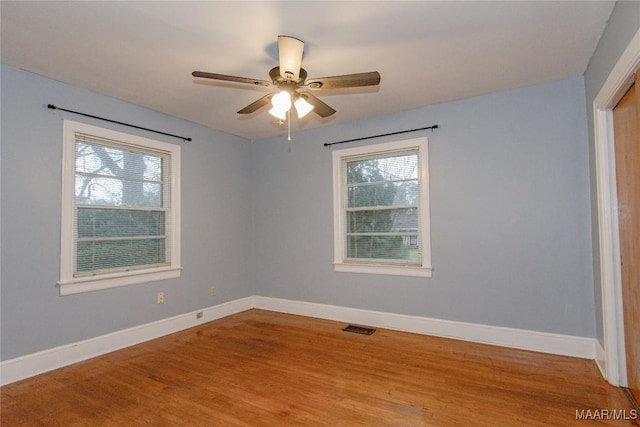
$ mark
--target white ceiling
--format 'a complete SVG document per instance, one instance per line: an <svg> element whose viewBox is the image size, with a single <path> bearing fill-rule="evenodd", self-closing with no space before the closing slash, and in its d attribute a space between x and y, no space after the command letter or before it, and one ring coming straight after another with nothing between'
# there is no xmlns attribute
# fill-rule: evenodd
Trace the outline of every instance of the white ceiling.
<svg viewBox="0 0 640 427"><path fill-rule="evenodd" d="M276 35L290 35L305 41L303 66L312 78L379 70L382 84L377 88L338 90L314 93L338 112L325 120L314 114L291 123L293 131L383 115L432 104L583 75L615 3L611 1L464 2L460 1L290 2L261 1L253 2L175 1L37 2L1 1L1 58L3 63L90 90L254 140L284 133L284 127L268 114L266 107L247 117L235 112L267 93L267 89L226 82L200 81L190 75L195 70L268 80L268 70L277 64ZM58 105L73 110L76 105ZM53 100L43 98L43 105Z"/></svg>

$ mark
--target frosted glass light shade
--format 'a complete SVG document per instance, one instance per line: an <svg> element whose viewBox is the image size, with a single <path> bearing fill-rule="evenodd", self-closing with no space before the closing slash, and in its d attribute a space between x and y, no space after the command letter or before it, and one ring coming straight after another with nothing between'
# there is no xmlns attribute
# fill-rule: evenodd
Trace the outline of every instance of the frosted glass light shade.
<svg viewBox="0 0 640 427"><path fill-rule="evenodd" d="M294 103L296 110L298 114L298 118L301 118L305 116L310 112L313 110L314 106L307 102L301 95Z"/></svg>
<svg viewBox="0 0 640 427"><path fill-rule="evenodd" d="M288 110L282 110L275 107L274 107L268 111L273 116L281 120L286 120L286 114Z"/></svg>
<svg viewBox="0 0 640 427"><path fill-rule="evenodd" d="M292 103L291 100L291 96L288 91L282 90L277 94L272 97L272 103L273 107L281 111L288 111L291 107Z"/></svg>

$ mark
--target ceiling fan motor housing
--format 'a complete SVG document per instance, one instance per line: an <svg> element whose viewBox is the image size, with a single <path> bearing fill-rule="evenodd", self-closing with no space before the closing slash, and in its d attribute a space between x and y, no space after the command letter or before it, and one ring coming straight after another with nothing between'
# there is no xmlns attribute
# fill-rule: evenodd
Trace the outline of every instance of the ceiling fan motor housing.
<svg viewBox="0 0 640 427"><path fill-rule="evenodd" d="M296 88L304 84L307 77L307 72L302 68L300 68L299 76L298 80L294 80L285 78L281 76L279 66L276 66L269 71L269 75L272 81L275 86L281 86L288 83L294 85Z"/></svg>

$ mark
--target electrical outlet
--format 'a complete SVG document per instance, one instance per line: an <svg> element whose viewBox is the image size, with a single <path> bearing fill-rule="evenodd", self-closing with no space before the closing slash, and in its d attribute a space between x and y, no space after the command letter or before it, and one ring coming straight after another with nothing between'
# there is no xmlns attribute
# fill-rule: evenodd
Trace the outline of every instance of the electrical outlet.
<svg viewBox="0 0 640 427"><path fill-rule="evenodd" d="M211 287L211 296L215 296L216 294L216 289L215 287Z"/></svg>
<svg viewBox="0 0 640 427"><path fill-rule="evenodd" d="M164 293L162 292L158 292L157 297L157 304L161 304L164 303Z"/></svg>
<svg viewBox="0 0 640 427"><path fill-rule="evenodd" d="M196 317L196 318L201 319L199 318L203 318L203 312L197 312Z"/></svg>

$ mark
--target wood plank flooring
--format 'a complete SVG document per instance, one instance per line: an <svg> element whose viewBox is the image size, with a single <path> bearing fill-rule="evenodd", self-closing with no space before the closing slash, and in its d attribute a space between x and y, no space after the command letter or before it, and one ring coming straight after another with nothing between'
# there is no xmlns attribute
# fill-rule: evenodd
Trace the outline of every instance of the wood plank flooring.
<svg viewBox="0 0 640 427"><path fill-rule="evenodd" d="M638 425L629 420L612 420L602 416L602 410L625 410L628 417L633 410L621 390L607 384L600 375L593 361L543 354L379 329L371 336L342 332L342 323L251 309L242 313L2 387L0 419L2 426L392 426L502 426ZM576 411L597 416L601 419L577 420Z"/></svg>

